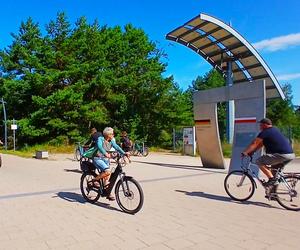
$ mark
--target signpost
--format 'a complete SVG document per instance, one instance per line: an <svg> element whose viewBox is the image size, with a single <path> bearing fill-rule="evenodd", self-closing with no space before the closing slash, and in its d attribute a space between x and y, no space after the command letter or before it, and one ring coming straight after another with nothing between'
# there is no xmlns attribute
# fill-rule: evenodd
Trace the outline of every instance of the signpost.
<svg viewBox="0 0 300 250"><path fill-rule="evenodd" d="M195 127L186 127L184 128L183 129L183 148L184 154L189 155L195 156L196 152L195 132Z"/></svg>
<svg viewBox="0 0 300 250"><path fill-rule="evenodd" d="M11 125L11 130L13 130L13 138L14 152L15 150L15 131L16 131L18 127L15 120L13 118L13 123Z"/></svg>
<svg viewBox="0 0 300 250"><path fill-rule="evenodd" d="M5 150L7 150L7 125L6 114L5 103L6 103L2 97L1 100L0 100L2 104L3 108L4 124L4 131L5 129L4 134L4 142Z"/></svg>

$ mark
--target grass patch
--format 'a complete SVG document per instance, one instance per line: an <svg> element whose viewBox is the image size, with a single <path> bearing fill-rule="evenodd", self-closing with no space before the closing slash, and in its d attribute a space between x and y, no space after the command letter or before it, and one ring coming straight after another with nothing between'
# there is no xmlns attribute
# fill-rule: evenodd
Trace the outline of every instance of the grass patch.
<svg viewBox="0 0 300 250"><path fill-rule="evenodd" d="M293 144L294 154L295 152L296 156L300 156L300 141L294 141Z"/></svg>
<svg viewBox="0 0 300 250"><path fill-rule="evenodd" d="M40 145L28 146L21 149L15 150L17 151L9 150L1 150L0 152L5 154L9 154L16 155L22 157L31 158L36 155L36 151L42 151L40 150L48 151L50 155L51 154L72 154L74 153L75 145L66 145L56 146L45 144L44 145ZM150 152L159 152L170 153L170 152L177 153L181 153L182 155L182 148L176 148L176 151L165 149L158 147L150 147ZM223 144L222 142L222 148L224 157L229 158L231 157L232 151L232 145L224 142ZM293 146L294 151L296 155L296 156L300 157L300 142L298 141L294 141ZM198 152L196 156L199 156Z"/></svg>
<svg viewBox="0 0 300 250"><path fill-rule="evenodd" d="M222 145L223 156L227 158L230 158L232 154L232 144L226 143L227 142L222 142L222 143L221 147Z"/></svg>
<svg viewBox="0 0 300 250"><path fill-rule="evenodd" d="M48 151L49 154L59 154L61 153L70 154L74 153L75 145L66 145L56 146L45 144L41 145L28 146L15 151L11 150L1 150L1 153L15 155L22 157L31 158L36 155L36 151Z"/></svg>

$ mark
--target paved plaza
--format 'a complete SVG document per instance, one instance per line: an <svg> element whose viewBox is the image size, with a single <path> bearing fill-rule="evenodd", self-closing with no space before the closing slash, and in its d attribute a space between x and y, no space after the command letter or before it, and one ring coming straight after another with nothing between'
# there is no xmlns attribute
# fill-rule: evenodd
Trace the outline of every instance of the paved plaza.
<svg viewBox="0 0 300 250"><path fill-rule="evenodd" d="M223 183L227 170L219 170L199 168L201 164L199 157L182 156L171 154L151 153L148 157L132 157L132 163L125 168L125 172L139 181L143 189L145 198L144 205L141 211L135 215L130 215L122 212L115 201L111 202L102 198L95 204L89 204L82 198L79 188L79 182L81 174L79 170L79 163L72 160L72 156L64 155L47 160L27 159L9 155L2 155L4 164L0 171L0 249L10 250L17 249L36 249L40 250L59 249L157 249L161 250L180 249L231 249L300 249L300 212L287 211L279 206L276 202L265 200L262 187L258 188L251 200L244 203L239 203L231 201L226 194L223 187ZM290 169L300 166L300 160L298 159L291 164Z"/></svg>

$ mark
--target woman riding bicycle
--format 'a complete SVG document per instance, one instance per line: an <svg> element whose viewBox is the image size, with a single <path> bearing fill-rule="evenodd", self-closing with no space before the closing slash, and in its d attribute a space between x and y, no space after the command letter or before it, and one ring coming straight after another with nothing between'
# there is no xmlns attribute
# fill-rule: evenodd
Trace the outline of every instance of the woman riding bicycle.
<svg viewBox="0 0 300 250"><path fill-rule="evenodd" d="M125 153L117 144L115 140L114 135L113 128L109 127L106 127L103 131L103 135L98 138L97 144L98 152L94 158L93 157L93 162L96 167L101 171L99 175L94 179L94 186L95 184L99 186L99 182L102 178L107 181L108 181L111 174L111 172L109 166L109 160L111 157L109 151L113 148L123 155L125 155L129 156L129 153ZM110 196L106 197L110 200L114 200L114 197Z"/></svg>
<svg viewBox="0 0 300 250"><path fill-rule="evenodd" d="M259 122L261 131L258 135L253 141L242 153L242 155L251 155L256 151L264 146L265 148L266 154L262 156L257 159L256 163L264 174L269 178L268 182L264 184L267 186L273 186L278 184L276 178L273 174L269 166L281 164L285 164L295 158L295 155L291 146L287 138L276 128L272 126L272 122L269 118L264 118Z"/></svg>

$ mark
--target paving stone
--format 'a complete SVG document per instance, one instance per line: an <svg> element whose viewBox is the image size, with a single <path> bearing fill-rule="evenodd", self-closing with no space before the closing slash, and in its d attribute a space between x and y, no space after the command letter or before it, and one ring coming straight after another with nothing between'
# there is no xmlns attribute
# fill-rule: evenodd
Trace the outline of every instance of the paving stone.
<svg viewBox="0 0 300 250"><path fill-rule="evenodd" d="M0 250L30 249L37 250L68 249L72 250L93 249L151 249L165 250L176 249L194 250L243 249L299 249L300 244L299 231L300 220L299 212L291 212L282 208L274 201L267 201L264 197L264 190L259 186L254 195L249 201L242 203L230 200L224 190L223 183L227 170L219 170L198 168L201 163L199 158L169 154L151 153L146 157L132 157L132 162L130 166L124 168L125 172L139 181L143 189L145 198L144 205L141 211L135 215L125 214L118 206L116 202L110 202L102 198L95 204L90 204L83 199L79 187L80 174L79 169L79 163L71 160L72 156L58 156L50 158L55 160L47 160L25 159L10 155L2 155L6 163L0 170ZM289 171L296 170L300 159L296 159L289 166Z"/></svg>

